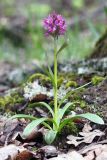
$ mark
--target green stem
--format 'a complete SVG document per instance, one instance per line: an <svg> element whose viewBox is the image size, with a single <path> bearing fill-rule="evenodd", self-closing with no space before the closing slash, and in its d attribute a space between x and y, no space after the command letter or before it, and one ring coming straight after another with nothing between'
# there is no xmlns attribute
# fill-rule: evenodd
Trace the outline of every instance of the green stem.
<svg viewBox="0 0 107 160"><path fill-rule="evenodd" d="M55 84L54 89L54 117L56 123L57 121L58 107L57 106L57 38L54 38L54 80Z"/></svg>

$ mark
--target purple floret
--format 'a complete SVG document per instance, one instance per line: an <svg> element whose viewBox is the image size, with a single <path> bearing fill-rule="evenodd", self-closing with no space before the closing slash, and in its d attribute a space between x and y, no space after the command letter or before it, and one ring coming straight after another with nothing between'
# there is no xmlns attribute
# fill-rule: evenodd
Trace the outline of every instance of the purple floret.
<svg viewBox="0 0 107 160"><path fill-rule="evenodd" d="M43 24L44 22L44 27L46 31L45 35L46 33L46 36L52 35L50 36L57 37L61 35L64 35L66 31L66 27L67 28L65 20L61 15L55 13L55 12L50 15L45 19L44 18Z"/></svg>

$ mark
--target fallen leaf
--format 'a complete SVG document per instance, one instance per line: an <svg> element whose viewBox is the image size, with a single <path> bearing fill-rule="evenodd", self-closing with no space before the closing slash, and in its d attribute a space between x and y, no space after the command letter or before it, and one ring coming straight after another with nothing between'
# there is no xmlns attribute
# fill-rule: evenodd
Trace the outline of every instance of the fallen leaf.
<svg viewBox="0 0 107 160"><path fill-rule="evenodd" d="M92 160L96 158L96 160L107 160L107 145L97 144L92 144L89 146L85 147L81 150L78 152L83 155L86 155L84 156L85 160Z"/></svg>
<svg viewBox="0 0 107 160"><path fill-rule="evenodd" d="M86 123L83 128L82 131L83 132L89 132L93 129L92 128L89 123Z"/></svg>
<svg viewBox="0 0 107 160"><path fill-rule="evenodd" d="M22 132L24 127L24 123L22 123L21 119L20 121L16 119L12 120L8 120L8 118L3 122L1 122L0 129L0 134L1 132L0 137L0 144L1 146L10 144L12 141L12 139L17 132L21 133Z"/></svg>
<svg viewBox="0 0 107 160"><path fill-rule="evenodd" d="M107 152L103 151L96 159L97 160L107 160Z"/></svg>
<svg viewBox="0 0 107 160"><path fill-rule="evenodd" d="M92 150L96 150L97 149L102 148L102 144L92 144L90 145L85 147L81 150L78 152L81 154L85 154L90 151Z"/></svg>
<svg viewBox="0 0 107 160"><path fill-rule="evenodd" d="M36 95L35 98L34 96L32 101L36 101L39 102L44 101L48 99L47 95L43 94L40 94Z"/></svg>
<svg viewBox="0 0 107 160"><path fill-rule="evenodd" d="M42 133L43 131L42 127L40 130L38 125L36 128L35 126L35 129L23 140L28 141L39 141L37 140L42 141L43 139L43 133ZM23 138L23 137L22 136L22 138Z"/></svg>
<svg viewBox="0 0 107 160"><path fill-rule="evenodd" d="M20 146L20 147L14 145L10 145L2 148L0 148L0 160L15 160L16 156L20 153L24 151L26 151L26 149L25 148Z"/></svg>
<svg viewBox="0 0 107 160"><path fill-rule="evenodd" d="M59 157L55 157L48 160L85 160L82 155L81 155L77 152L75 151L71 151L73 152L69 152L66 154L62 154L57 156Z"/></svg>
<svg viewBox="0 0 107 160"><path fill-rule="evenodd" d="M30 152L26 150L22 152L17 155L15 160L31 160L32 157L33 159L33 154Z"/></svg>
<svg viewBox="0 0 107 160"><path fill-rule="evenodd" d="M86 154L88 155L84 157L85 159L86 160L93 160L95 157L94 151L91 151Z"/></svg>
<svg viewBox="0 0 107 160"><path fill-rule="evenodd" d="M78 137L71 135L67 136L68 142L67 140L67 144L71 144L75 146L75 147L82 143L86 143L89 144L93 142L91 141L93 141L95 137L99 137L104 135L104 132L102 132L99 130L95 130L91 132L81 132L78 134L82 137Z"/></svg>

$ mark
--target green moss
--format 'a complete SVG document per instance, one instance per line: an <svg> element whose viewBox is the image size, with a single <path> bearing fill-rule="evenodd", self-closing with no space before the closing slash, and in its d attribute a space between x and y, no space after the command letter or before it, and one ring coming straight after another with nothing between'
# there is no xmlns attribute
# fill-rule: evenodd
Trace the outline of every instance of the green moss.
<svg viewBox="0 0 107 160"><path fill-rule="evenodd" d="M68 123L66 127L70 133L72 133L77 134L78 130L78 129L74 122L69 122L71 123Z"/></svg>
<svg viewBox="0 0 107 160"><path fill-rule="evenodd" d="M86 108L87 106L86 102L82 100L75 100L74 102L73 100L72 110L75 110L76 107L78 107L82 109Z"/></svg>
<svg viewBox="0 0 107 160"><path fill-rule="evenodd" d="M2 97L0 97L0 108L2 109L6 109L4 108L9 109L11 105L12 106L14 107L15 104L19 104L24 102L24 97L22 96L18 93L14 93L8 96Z"/></svg>
<svg viewBox="0 0 107 160"><path fill-rule="evenodd" d="M63 127L59 134L65 134L63 135L73 134L77 134L79 130L78 129L74 122L70 122L64 126L64 129Z"/></svg>
<svg viewBox="0 0 107 160"><path fill-rule="evenodd" d="M36 73L36 74L31 75L28 80L28 82L32 82L36 80L37 79L42 79L40 80L44 79L42 80L47 79L45 80L50 79L45 75L40 73Z"/></svg>
<svg viewBox="0 0 107 160"><path fill-rule="evenodd" d="M79 85L74 81L70 81L66 83L66 88L73 87L77 87Z"/></svg>
<svg viewBox="0 0 107 160"><path fill-rule="evenodd" d="M93 78L92 76L92 81L93 85L97 85L104 80L104 77L98 76L94 76Z"/></svg>
<svg viewBox="0 0 107 160"><path fill-rule="evenodd" d="M79 100L80 107L83 109L87 107L86 102L82 100L80 102Z"/></svg>
<svg viewBox="0 0 107 160"><path fill-rule="evenodd" d="M40 73L35 73L37 74L33 74L32 77L31 75L27 82L32 82L38 79L38 81L39 79L42 85L47 85L45 84L51 83L51 81L49 77L45 75Z"/></svg>
<svg viewBox="0 0 107 160"><path fill-rule="evenodd" d="M65 78L63 79L75 81L77 77L77 75L73 73L65 73L61 72L63 73L59 73L59 76Z"/></svg>

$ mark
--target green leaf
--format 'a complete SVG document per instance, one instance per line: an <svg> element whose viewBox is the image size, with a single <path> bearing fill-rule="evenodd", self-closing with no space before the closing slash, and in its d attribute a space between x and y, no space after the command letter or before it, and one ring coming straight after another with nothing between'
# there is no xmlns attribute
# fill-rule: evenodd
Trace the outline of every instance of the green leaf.
<svg viewBox="0 0 107 160"><path fill-rule="evenodd" d="M23 118L33 120L37 119L34 117L34 116L22 114L18 114L13 116L9 119L14 119L19 118L19 119Z"/></svg>
<svg viewBox="0 0 107 160"><path fill-rule="evenodd" d="M67 124L70 122L75 120L76 119L86 118L87 119L93 122L98 124L102 124L103 126L104 122L103 119L97 115L90 113L84 113L86 114L82 114L73 116L71 114L71 117L64 119L61 123L59 127L59 131Z"/></svg>
<svg viewBox="0 0 107 160"><path fill-rule="evenodd" d="M61 120L62 119L64 115L67 110L73 103L69 102L63 107L64 108L59 109L59 119Z"/></svg>
<svg viewBox="0 0 107 160"><path fill-rule="evenodd" d="M52 115L53 117L54 115L54 113L52 109L47 103L43 102L39 102L39 104L44 106L49 110Z"/></svg>
<svg viewBox="0 0 107 160"><path fill-rule="evenodd" d="M23 137L25 138L29 136L33 130L35 130L36 127L40 124L49 119L47 118L40 118L35 120L34 120L26 126L25 130L24 128Z"/></svg>
<svg viewBox="0 0 107 160"><path fill-rule="evenodd" d="M92 84L92 82L88 82L90 83L87 83L77 88L70 91L63 97L59 103L58 107L60 108L60 107L65 100L66 99L71 96L72 93L85 87L91 84Z"/></svg>
<svg viewBox="0 0 107 160"><path fill-rule="evenodd" d="M63 44L57 52L57 55L64 49L69 45L67 44L69 43L65 42Z"/></svg>
<svg viewBox="0 0 107 160"><path fill-rule="evenodd" d="M73 120L72 118L67 118L63 120L60 124L58 131L60 132L63 127L67 125L65 124L67 124Z"/></svg>
<svg viewBox="0 0 107 160"><path fill-rule="evenodd" d="M97 115L95 114L90 113L87 113L83 114L77 115L74 117L79 118L85 118L93 122L98 124L102 124L103 125L104 123L103 119Z"/></svg>
<svg viewBox="0 0 107 160"><path fill-rule="evenodd" d="M44 122L42 124L50 130L52 129L52 128L48 123Z"/></svg>
<svg viewBox="0 0 107 160"><path fill-rule="evenodd" d="M44 138L47 144L51 144L55 139L57 134L57 132L53 130L49 130L45 135Z"/></svg>
<svg viewBox="0 0 107 160"><path fill-rule="evenodd" d="M36 103L32 104L34 105L30 105L30 107L34 106L32 107L37 106L38 106L38 105L46 107L50 112L52 115L53 117L54 115L54 113L52 109L47 103L43 102L38 102Z"/></svg>

